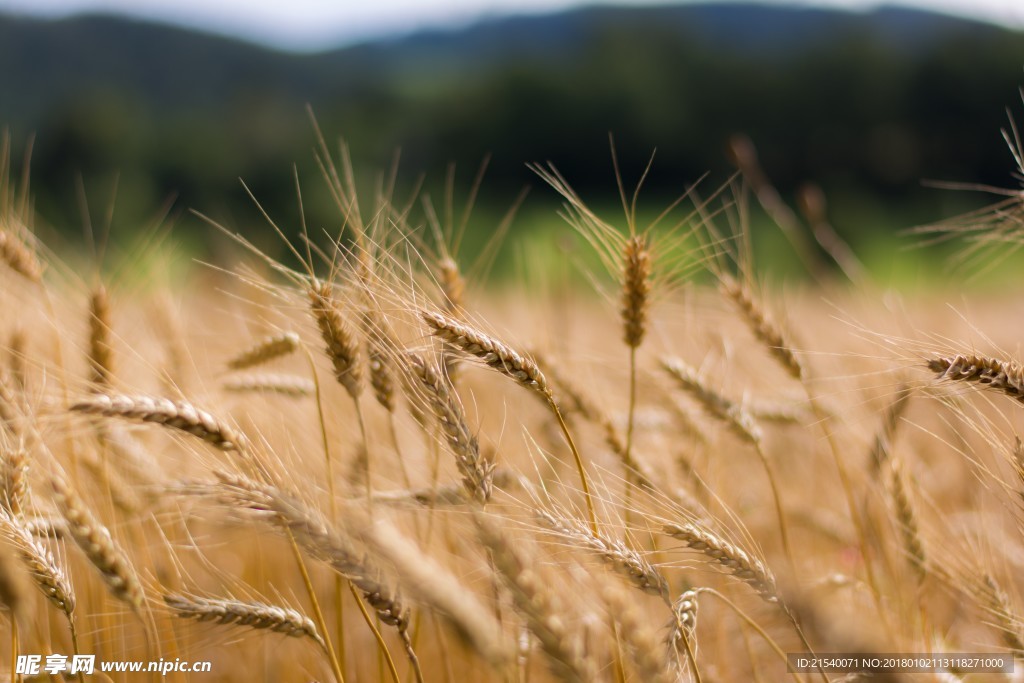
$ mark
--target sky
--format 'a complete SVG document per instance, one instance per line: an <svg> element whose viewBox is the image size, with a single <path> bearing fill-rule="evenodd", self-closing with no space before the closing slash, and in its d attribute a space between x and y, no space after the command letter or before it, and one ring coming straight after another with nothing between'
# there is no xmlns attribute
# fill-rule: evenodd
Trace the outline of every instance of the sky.
<svg viewBox="0 0 1024 683"><path fill-rule="evenodd" d="M289 50L312 51L383 37L398 35L419 29L457 27L485 18L503 15L548 12L586 4L596 4L585 0L371 0L367 2L350 0L0 0L0 10L38 16L57 17L84 12L110 12L147 19L153 19L235 36ZM984 20L1024 29L1024 0L899 0L899 4ZM803 0L797 3L780 0L762 0L769 3L866 10L882 4L879 0ZM657 0L620 0L612 4L657 4Z"/></svg>

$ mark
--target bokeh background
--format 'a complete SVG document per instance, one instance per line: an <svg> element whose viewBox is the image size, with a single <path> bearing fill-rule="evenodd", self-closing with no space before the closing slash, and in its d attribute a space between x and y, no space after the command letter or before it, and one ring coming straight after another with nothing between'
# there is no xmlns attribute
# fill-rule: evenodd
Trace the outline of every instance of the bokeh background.
<svg viewBox="0 0 1024 683"><path fill-rule="evenodd" d="M973 4L956 15L909 7L840 8L729 4L557 6L534 3L515 15L500 7L453 3L423 20L419 3L382 2L377 15L349 21L301 1L283 9L303 21L288 21L256 3L212 16L183 2L177 13L144 3L124 5L0 2L0 124L8 127L16 161L31 148L31 174L41 230L71 245L82 239L85 196L94 215L104 214L117 185L110 240L132 240L170 223L175 241L195 253L216 253L216 233L189 211L196 209L274 249L267 227L238 179L242 178L267 211L289 229L299 227L292 166L299 170L310 226L336 233L340 218L318 176L308 104L332 146L344 137L360 180L369 193L400 150L397 195L406 197L424 175L423 191L443 208L446 182L453 176L453 207L463 207L482 161L490 160L463 246L468 256L482 248L524 188L530 189L510 230L513 239L558 245L557 197L526 166L550 160L589 202L616 219L618 201L607 136L613 134L626 186L635 184L652 152L658 150L641 199L641 212L655 213L698 180L709 195L736 172L727 151L730 138L744 134L756 145L762 167L785 201L794 205L803 185L814 182L826 193L830 222L880 277L895 278L941 263L904 232L992 202L993 194L933 187L928 180L1021 189L1016 165L1000 133L1011 115L1024 120L1019 88L1024 81L1024 15ZM751 223L776 271L797 274L801 268L763 216L755 214ZM497 276L513 267L507 252L494 266Z"/></svg>

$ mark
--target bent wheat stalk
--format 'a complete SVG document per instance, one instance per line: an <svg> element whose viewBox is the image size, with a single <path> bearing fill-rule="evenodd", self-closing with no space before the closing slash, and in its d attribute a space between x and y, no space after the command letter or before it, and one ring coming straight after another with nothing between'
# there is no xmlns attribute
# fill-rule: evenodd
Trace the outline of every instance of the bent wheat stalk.
<svg viewBox="0 0 1024 683"><path fill-rule="evenodd" d="M226 363L227 367L232 370L248 369L292 353L297 349L300 341L298 335L293 332L288 331L275 335L269 336L259 341L249 348L240 353Z"/></svg>
<svg viewBox="0 0 1024 683"><path fill-rule="evenodd" d="M570 448L578 471L592 529L596 536L600 533L597 517L584 464L545 376L535 361L520 354L503 342L485 333L439 313L422 310L421 317L430 328L433 334L465 354L476 359L528 389L538 392L544 399L554 414L564 437Z"/></svg>
<svg viewBox="0 0 1024 683"><path fill-rule="evenodd" d="M56 504L67 523L68 533L94 566L101 574L112 595L138 611L142 604L144 596L141 584L126 554L114 541L108 529L97 520L69 484L62 479L57 478L52 481Z"/></svg>
<svg viewBox="0 0 1024 683"><path fill-rule="evenodd" d="M937 374L938 379L979 383L985 387L1004 394L1024 403L1024 367L1013 361L1007 361L983 356L959 355L935 358L927 360L927 367Z"/></svg>
<svg viewBox="0 0 1024 683"><path fill-rule="evenodd" d="M778 603L779 597L775 577L761 561L753 557L741 548L708 530L693 524L674 525L670 524L663 526L663 533L682 542L688 547L705 555L726 569L729 573L750 586L765 602Z"/></svg>
<svg viewBox="0 0 1024 683"><path fill-rule="evenodd" d="M210 413L184 401L178 401L142 395L99 394L81 400L70 407L71 411L153 423L186 432L203 440L222 450L246 450L247 444L245 438L224 422Z"/></svg>
<svg viewBox="0 0 1024 683"><path fill-rule="evenodd" d="M466 490L479 504L484 505L490 500L495 464L481 457L478 441L470 431L461 405L447 381L433 365L424 360L420 355L411 352L406 354L410 370L418 381L426 400L435 416L449 446L456 458L456 464L462 476Z"/></svg>
<svg viewBox="0 0 1024 683"><path fill-rule="evenodd" d="M326 646L311 619L290 608L256 602L249 602L232 599L222 599L174 594L165 594L162 599L176 615L183 618L194 619L200 622L213 622L223 625L246 626L255 629L268 630L291 637L308 637L315 641L322 649Z"/></svg>

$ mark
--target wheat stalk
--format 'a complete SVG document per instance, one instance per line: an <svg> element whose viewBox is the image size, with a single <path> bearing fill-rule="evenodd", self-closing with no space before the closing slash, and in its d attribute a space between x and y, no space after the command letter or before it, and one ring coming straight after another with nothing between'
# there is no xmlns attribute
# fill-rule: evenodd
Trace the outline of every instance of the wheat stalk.
<svg viewBox="0 0 1024 683"><path fill-rule="evenodd" d="M545 376L533 360L520 354L507 344L479 330L462 323L455 319L436 312L422 311L421 316L424 322L430 327L433 334L460 351L474 358L525 387L538 392L546 399L552 400L552 395Z"/></svg>
<svg viewBox="0 0 1024 683"><path fill-rule="evenodd" d="M620 589L609 587L602 591L602 596L612 618L619 626L618 632L630 655L640 680L653 683L674 683L678 680L676 674L672 671L656 636L649 626L649 620L640 612L635 601L623 593Z"/></svg>
<svg viewBox="0 0 1024 683"><path fill-rule="evenodd" d="M62 568L58 565L51 552L5 509L0 508L0 531L17 551L31 578L37 587L49 601L70 619L75 609L76 603L74 591Z"/></svg>
<svg viewBox="0 0 1024 683"><path fill-rule="evenodd" d="M494 523L480 515L476 515L477 531L482 542L488 549L495 568L511 591L514 603L547 656L553 672L564 681L584 683L595 680L596 674L594 663L584 650L578 637L566 628L564 609L547 576L541 572L539 563L527 553L522 545L513 543Z"/></svg>
<svg viewBox="0 0 1024 683"><path fill-rule="evenodd" d="M443 615L486 661L496 668L503 668L511 658L509 649L502 640L500 624L466 587L465 583L420 550L416 545L383 519L371 519L354 511L348 517L347 529L380 557L393 567L401 582L416 599L429 605Z"/></svg>
<svg viewBox="0 0 1024 683"><path fill-rule="evenodd" d="M32 282L37 283L42 280L42 269L34 254L10 232L0 227L0 260L4 261L11 269Z"/></svg>
<svg viewBox="0 0 1024 683"><path fill-rule="evenodd" d="M463 478L465 488L478 503L486 504L492 495L494 463L481 456L478 441L470 431L461 405L449 384L435 367L418 354L409 351L405 357L411 372L416 379L429 406L435 417L456 460L456 465Z"/></svg>
<svg viewBox="0 0 1024 683"><path fill-rule="evenodd" d="M315 385L313 381L301 376L281 373L249 373L232 376L223 382L223 388L227 391L237 393L270 393L293 397L303 397L312 395L315 391Z"/></svg>
<svg viewBox="0 0 1024 683"><path fill-rule="evenodd" d="M647 238L643 235L634 235L625 241L623 253L621 307L620 311L624 329L624 340L628 347L634 349L640 346L645 336L651 287L651 256Z"/></svg>
<svg viewBox="0 0 1024 683"><path fill-rule="evenodd" d="M27 479L29 465L28 460L28 454L22 442L16 448L4 449L0 482L0 507L5 507L15 518L22 515L28 492Z"/></svg>
<svg viewBox="0 0 1024 683"><path fill-rule="evenodd" d="M761 561L753 557L741 548L708 530L695 524L686 524L680 525L671 524L663 526L663 533L683 542L686 546L705 555L723 567L733 576L751 586L766 602L779 603L779 597L775 577Z"/></svg>
<svg viewBox="0 0 1024 683"><path fill-rule="evenodd" d="M141 607L144 597L142 586L126 554L113 539L108 529L94 516L71 486L61 478L51 480L57 506L68 525L67 532L102 576L113 596L137 610Z"/></svg>
<svg viewBox="0 0 1024 683"><path fill-rule="evenodd" d="M99 394L83 399L71 406L72 411L153 423L189 433L223 450L245 450L247 443L243 436L220 419L188 402L142 395Z"/></svg>
<svg viewBox="0 0 1024 683"><path fill-rule="evenodd" d="M1004 394L1020 401L1024 401L1024 368L1015 362L980 356L959 355L935 358L927 360L927 367L937 374L937 378L954 381L977 382L985 387Z"/></svg>
<svg viewBox="0 0 1024 683"><path fill-rule="evenodd" d="M322 647L326 645L311 619L290 608L258 602L250 602L231 599L222 599L174 594L165 594L162 599L177 616L202 622L212 622L223 625L246 626L255 629L263 629L293 637L309 637Z"/></svg>
<svg viewBox="0 0 1024 683"><path fill-rule="evenodd" d="M333 287L328 283L317 283L309 287L308 294L310 299L311 311L325 345L326 352L333 366L336 380L344 387L353 400L357 400L361 392L361 366L359 361L358 344L355 332L342 316L333 299Z"/></svg>
<svg viewBox="0 0 1024 683"><path fill-rule="evenodd" d="M296 499L273 486L256 482L243 476L222 472L215 472L220 482L218 492L227 502L261 513L266 520L288 531L307 554L326 563L348 579L362 592L365 599L376 611L382 622L397 629L408 650L411 646L408 635L409 613L397 591L387 586L383 581L381 572L353 547L351 543L328 524L323 518Z"/></svg>
<svg viewBox="0 0 1024 683"><path fill-rule="evenodd" d="M559 407L544 375L535 361L522 355L503 342L485 333L439 313L421 310L421 317L431 329L433 334L463 353L475 358L524 387L537 392L544 398L555 416L565 439L571 450L580 479L592 530L596 535L599 531L596 511L582 457L565 423Z"/></svg>
<svg viewBox="0 0 1024 683"><path fill-rule="evenodd" d="M1016 658L1024 658L1024 636L1021 632L1019 619L1015 615L1008 596L1002 588L990 574L984 573L981 578L981 586L975 588L980 595L986 607L996 619L996 624L1004 643Z"/></svg>
<svg viewBox="0 0 1024 683"><path fill-rule="evenodd" d="M101 283L92 292L89 303L89 331L88 358L90 370L90 379L96 392L103 391L110 388L113 374L113 355L111 343L111 318L109 297L106 289Z"/></svg>
<svg viewBox="0 0 1024 683"><path fill-rule="evenodd" d="M722 286L723 293L736 304L754 335L771 353L790 376L800 382L803 374L803 369L791 345L787 342L783 333L754 298L749 290L736 281L726 280Z"/></svg>
<svg viewBox="0 0 1024 683"><path fill-rule="evenodd" d="M890 494L895 510L896 520L905 551L919 583L923 581L927 573L927 557L920 533L918 520L915 508L909 494L907 476L901 459L894 457L889 457L890 475Z"/></svg>
<svg viewBox="0 0 1024 683"><path fill-rule="evenodd" d="M474 500L473 496L466 488L464 482L445 486L383 491L374 491L371 501L375 504L380 503L391 505L413 504L429 508L441 506L454 507L463 506ZM492 475L491 483L492 487L503 488L520 483L521 475L506 469L495 469Z"/></svg>
<svg viewBox="0 0 1024 683"><path fill-rule="evenodd" d="M870 461L871 472L877 475L880 470L891 457L893 442L900 419L906 410L909 403L910 392L909 388L904 386L899 389L893 400L889 403L883 416L882 428L875 436L870 453Z"/></svg>
<svg viewBox="0 0 1024 683"><path fill-rule="evenodd" d="M706 385L696 372L680 360L672 358L663 358L661 362L662 368L675 380L676 384L699 402L709 415L723 422L740 438L756 445L760 443L762 436L760 430L752 417L739 405L723 396Z"/></svg>
<svg viewBox="0 0 1024 683"><path fill-rule="evenodd" d="M273 360L290 354L298 348L300 340L297 334L289 330L275 335L268 336L257 342L228 361L225 365L232 370L242 370L265 364Z"/></svg>
<svg viewBox="0 0 1024 683"><path fill-rule="evenodd" d="M5 607L10 611L12 623L22 617L25 605L23 598L26 592L24 585L24 575L16 565L11 554L6 546L0 546L0 606Z"/></svg>
<svg viewBox="0 0 1024 683"><path fill-rule="evenodd" d="M13 331L10 336L7 349L9 370L12 381L22 393L26 390L27 386L26 351L26 336L23 330L19 328Z"/></svg>
<svg viewBox="0 0 1024 683"><path fill-rule="evenodd" d="M538 508L534 511L543 526L556 535L578 547L588 550L598 555L611 570L623 576L641 591L660 597L668 603L668 584L666 578L638 552L630 548L620 541L595 535L585 521L554 513Z"/></svg>

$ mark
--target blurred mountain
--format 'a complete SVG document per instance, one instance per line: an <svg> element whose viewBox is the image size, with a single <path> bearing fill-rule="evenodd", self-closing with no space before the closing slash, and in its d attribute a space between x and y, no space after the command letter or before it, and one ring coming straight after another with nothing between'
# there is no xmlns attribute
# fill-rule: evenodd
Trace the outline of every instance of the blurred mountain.
<svg viewBox="0 0 1024 683"><path fill-rule="evenodd" d="M624 168L635 176L653 149L659 150L651 192L677 192L707 171L726 178L725 141L735 132L747 132L757 143L767 170L785 193L810 178L839 195L884 197L914 221L938 210L918 186L923 176L1005 184L1013 164L997 133L1022 81L1024 34L987 24L891 6L864 13L737 4L708 4L665 7L595 7L551 14L493 19L453 31L431 31L313 54L291 54L212 34L106 16L45 20L0 15L0 122L8 124L17 143L36 135L32 172L40 206L67 205L77 179L121 174L124 215L178 193L179 205L232 214L246 199L236 183L241 175L271 210L293 205L288 179L293 161L310 170L313 136L303 107L311 103L329 138L346 137L358 166L381 168L397 146L403 148L403 170L438 173L450 160L467 174L486 154L494 155L484 200L508 201L531 176L523 164L551 158L582 191L613 192L606 133L614 132ZM54 223L75 222L74 212L56 212Z"/></svg>

